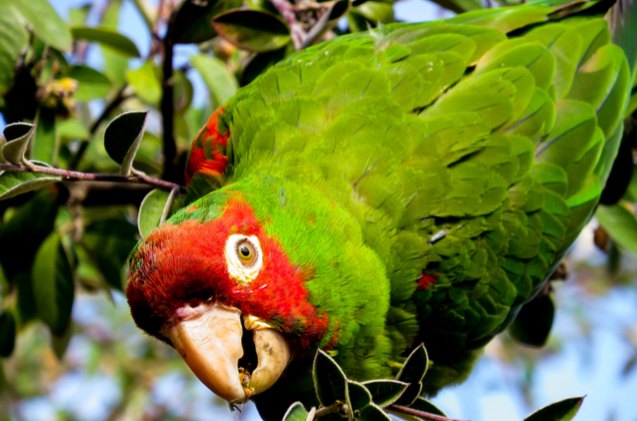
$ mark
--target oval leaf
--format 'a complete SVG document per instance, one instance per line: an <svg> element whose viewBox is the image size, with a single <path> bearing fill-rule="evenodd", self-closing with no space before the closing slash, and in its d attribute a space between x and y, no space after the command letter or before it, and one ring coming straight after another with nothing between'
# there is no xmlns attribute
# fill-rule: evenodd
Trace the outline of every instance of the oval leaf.
<svg viewBox="0 0 637 421"><path fill-rule="evenodd" d="M64 51L70 50L72 39L70 31L64 20L60 17L52 6L48 0L14 0L13 3L28 22L31 29L38 38L47 44L59 50Z"/></svg>
<svg viewBox="0 0 637 421"><path fill-rule="evenodd" d="M37 312L40 319L49 326L54 335L63 335L71 320L71 312L74 299L74 293L73 272L66 251L62 245L60 235L54 232L43 242L36 254L31 272L33 284L33 289Z"/></svg>
<svg viewBox="0 0 637 421"><path fill-rule="evenodd" d="M35 126L28 123L13 123L6 126L3 133L7 141L6 143L2 145L2 156L6 162L9 162L16 165L21 165L25 159L25 155L29 144L35 132Z"/></svg>
<svg viewBox="0 0 637 421"><path fill-rule="evenodd" d="M407 383L416 383L421 382L425 375L428 367L428 356L424 344L421 344L412 351L403 365L397 376L397 380Z"/></svg>
<svg viewBox="0 0 637 421"><path fill-rule="evenodd" d="M61 180L61 177L45 174L25 172L6 172L0 175L0 200L5 200L27 192L37 190Z"/></svg>
<svg viewBox="0 0 637 421"><path fill-rule="evenodd" d="M220 1L212 1L202 2L184 1L175 13L171 33L175 43L201 43L211 39L218 35L211 24L213 17L222 11L241 7L242 3L241 0L224 0Z"/></svg>
<svg viewBox="0 0 637 421"><path fill-rule="evenodd" d="M191 62L192 66L198 70L204 81L213 101L213 109L222 105L235 94L238 88L238 84L236 78L231 74L223 63L217 58L201 54L192 57Z"/></svg>
<svg viewBox="0 0 637 421"><path fill-rule="evenodd" d="M287 44L290 40L290 34L287 25L279 18L276 15L263 11L239 9L235 9L216 16L212 21L213 28L224 38L238 47L249 51L260 52L275 50L280 48Z"/></svg>
<svg viewBox="0 0 637 421"><path fill-rule="evenodd" d="M137 222L140 236L144 239L157 227L166 219L174 201L176 188L168 192L158 189L154 189L146 195L141 204L139 209Z"/></svg>
<svg viewBox="0 0 637 421"><path fill-rule="evenodd" d="M133 70L128 70L126 73L126 79L136 93L138 98L149 105L158 106L161 96L160 69L151 61L146 61L140 68Z"/></svg>
<svg viewBox="0 0 637 421"><path fill-rule="evenodd" d="M596 217L600 223L613 239L622 247L634 253L637 253L637 220L634 214L620 204L610 206L599 206L596 213Z"/></svg>
<svg viewBox="0 0 637 421"><path fill-rule="evenodd" d="M31 148L31 154L32 160L35 160L53 164L56 160L59 147L56 125L55 111L47 108L41 107L38 111L35 135L32 141Z"/></svg>
<svg viewBox="0 0 637 421"><path fill-rule="evenodd" d="M294 402L288 409L281 420L286 421L306 421L308 416L308 412L304 407L301 402Z"/></svg>
<svg viewBox="0 0 637 421"><path fill-rule="evenodd" d="M406 389L394 404L398 404L396 405L410 406L418 399L423 392L423 382L418 382L416 383L410 383Z"/></svg>
<svg viewBox="0 0 637 421"><path fill-rule="evenodd" d="M569 421L573 419L577 413L583 402L584 397L574 397L559 401L549 405L536 411L523 420L525 421Z"/></svg>
<svg viewBox="0 0 637 421"><path fill-rule="evenodd" d="M348 407L352 411L358 411L362 410L372 403L372 396L370 392L363 384L357 382L351 381L347 381L347 401Z"/></svg>
<svg viewBox="0 0 637 421"><path fill-rule="evenodd" d="M113 120L109 124L105 131L104 138L104 146L109 156L118 163L121 164L120 173L127 176L131 173L132 165L135 155L141 141L147 115L148 111L132 111L121 114Z"/></svg>
<svg viewBox="0 0 637 421"><path fill-rule="evenodd" d="M107 95L111 88L112 84L109 78L102 73L90 67L81 65L74 65L69 71L67 76L74 79L78 82L77 90L74 95L75 99L82 101L85 101L98 98L103 98Z"/></svg>
<svg viewBox="0 0 637 421"><path fill-rule="evenodd" d="M6 310L0 314L0 357L9 357L12 353L15 347L16 326L15 319L13 315L10 311Z"/></svg>
<svg viewBox="0 0 637 421"><path fill-rule="evenodd" d="M22 52L26 48L28 41L28 34L21 22L17 9L8 4L10 2L0 3L0 40L4 40L0 44L0 95L3 95L11 87L14 77L16 67L16 63Z"/></svg>
<svg viewBox="0 0 637 421"><path fill-rule="evenodd" d="M118 290L122 290L123 282L125 278L125 269L129 251L133 248L137 241L137 228L126 218L123 215L119 217L110 216L100 220L94 221L86 225L83 242L91 260L99 271L98 276L102 278L109 286Z"/></svg>
<svg viewBox="0 0 637 421"><path fill-rule="evenodd" d="M76 26L70 29L74 39L98 43L115 51L126 56L137 58L141 56L139 51L135 43L125 36L110 28L104 27L96 27Z"/></svg>
<svg viewBox="0 0 637 421"><path fill-rule="evenodd" d="M345 374L333 358L332 358L325 352L319 349L314 360L312 375L316 394L319 401L323 406L328 406L337 401L346 402L346 396L347 380Z"/></svg>
<svg viewBox="0 0 637 421"><path fill-rule="evenodd" d="M403 393L406 389L408 385L407 383L395 380L372 380L370 381L363 382L363 384L371 394L373 402L380 407L385 407L390 405L397 401L397 400Z"/></svg>
<svg viewBox="0 0 637 421"><path fill-rule="evenodd" d="M540 294L529 302L522 306L518 314L509 328L509 331L512 337L524 344L539 347L543 346L546 342L550 333L554 318L555 310L555 306L550 295L544 294Z"/></svg>
<svg viewBox="0 0 637 421"><path fill-rule="evenodd" d="M375 405L373 403L360 411L360 415L356 417L356 419L368 421L391 421L391 419L382 409Z"/></svg>

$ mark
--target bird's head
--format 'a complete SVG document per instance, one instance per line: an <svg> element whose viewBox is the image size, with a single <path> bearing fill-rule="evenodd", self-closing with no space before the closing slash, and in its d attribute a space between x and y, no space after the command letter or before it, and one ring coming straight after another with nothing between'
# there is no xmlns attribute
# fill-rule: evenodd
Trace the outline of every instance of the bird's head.
<svg viewBox="0 0 637 421"><path fill-rule="evenodd" d="M267 228L270 221L255 216L254 206L240 193L213 193L181 210L144 240L133 253L130 264L130 274L126 292L133 318L141 329L175 347L198 378L215 393L230 402L243 402L254 394L264 391L276 382L292 358L330 340L327 316L310 303L307 282L312 276L312 269L291 261L282 244Z"/></svg>

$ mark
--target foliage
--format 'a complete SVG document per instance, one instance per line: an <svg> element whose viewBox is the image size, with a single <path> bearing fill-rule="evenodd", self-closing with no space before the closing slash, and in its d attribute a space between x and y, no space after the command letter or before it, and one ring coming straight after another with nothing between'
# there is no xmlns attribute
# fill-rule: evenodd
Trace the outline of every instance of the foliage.
<svg viewBox="0 0 637 421"><path fill-rule="evenodd" d="M242 85L248 83L274 63L297 50L332 37L394 21L393 2L381 0L347 0L289 3L285 0L239 0L160 2L162 9L140 0L130 2L141 16L152 44L143 47L117 31L124 0L107 0L72 9L67 22L61 18L47 0L0 1L0 113L7 124L0 139L0 265L0 357L11 357L17 337L33 323L41 323L49 329L55 354L61 358L73 332L71 313L77 293L99 293L107 297L124 287L126 257L136 242L166 218L174 204L180 204L182 170L189 144L212 110L224 103ZM387 418L385 411L401 412L400 408L412 408L416 417L426 413L443 416L433 405L418 397L428 364L424 347L416 349L406 364L417 364L422 377L356 383L348 379L327 353L316 354L314 380L320 407L307 410L299 404L289 409L287 420L306 419L342 412L348 418ZM598 215L602 225L619 247L636 252L637 224L633 203L637 200L637 181L629 183L620 203L606 208ZM529 332L521 322L514 333L532 343L544 343L552 322L545 309L553 308L548 293L539 307L547 322ZM441 7L457 12L483 7L478 0L436 0ZM200 77L207 91L208 101L194 101L193 80ZM576 400L545 411L568 413L582 401ZM177 67L175 53L190 52L186 63ZM634 166L628 162L629 176L619 176L629 180Z"/></svg>

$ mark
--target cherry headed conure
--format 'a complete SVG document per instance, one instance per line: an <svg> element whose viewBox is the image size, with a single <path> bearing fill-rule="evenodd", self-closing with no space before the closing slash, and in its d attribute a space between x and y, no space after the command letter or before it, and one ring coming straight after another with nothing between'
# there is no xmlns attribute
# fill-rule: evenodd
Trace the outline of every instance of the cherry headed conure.
<svg viewBox="0 0 637 421"><path fill-rule="evenodd" d="M537 294L594 211L616 155L633 78L620 38L613 38L605 17L571 14L582 7L535 5L473 11L450 19L420 24L393 24L342 37L301 51L270 68L213 114L192 145L186 180L211 179L220 186L182 208L138 245L131 258L127 295L133 318L141 329L176 348L197 377L216 394L234 404L255 398L263 417L273 417L294 400L311 400L310 364L317 348L328 349L351 379L393 377L410 350L424 342L432 364L424 383L428 394L465 377L480 350L514 319L521 306ZM629 29L631 24L616 18L614 27Z"/></svg>

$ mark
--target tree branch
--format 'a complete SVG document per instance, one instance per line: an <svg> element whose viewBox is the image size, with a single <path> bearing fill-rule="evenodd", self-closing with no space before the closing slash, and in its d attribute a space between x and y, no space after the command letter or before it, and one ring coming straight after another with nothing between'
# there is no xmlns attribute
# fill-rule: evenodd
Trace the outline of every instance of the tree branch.
<svg viewBox="0 0 637 421"><path fill-rule="evenodd" d="M181 188L181 186L175 183L150 176L142 172L137 171L130 175L95 173L89 173L30 164L27 166L22 166L11 164L0 164L0 171L17 172L27 172L45 174L59 176L68 181L95 181L116 182L139 183L153 186L164 189L171 190L175 188Z"/></svg>
<svg viewBox="0 0 637 421"><path fill-rule="evenodd" d="M288 0L270 0L271 3L283 17L290 26L291 38L296 51L302 49L305 43L307 35L301 24L297 21L293 6Z"/></svg>
<svg viewBox="0 0 637 421"><path fill-rule="evenodd" d="M408 407L400 405L392 405L387 408L393 411L417 417L427 421L463 421L461 420L455 419L422 411Z"/></svg>
<svg viewBox="0 0 637 421"><path fill-rule="evenodd" d="M162 94L160 104L160 110L162 118L163 128L162 136L164 161L163 177L167 179L174 179L174 170L177 151L176 142L174 132L174 82L173 78L174 68L173 60L174 48L174 43L172 37L172 30L175 17L175 13L171 11L167 24L166 32L162 41L163 50L162 73L161 88L162 86Z"/></svg>

